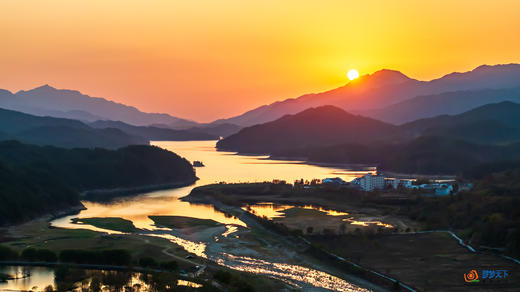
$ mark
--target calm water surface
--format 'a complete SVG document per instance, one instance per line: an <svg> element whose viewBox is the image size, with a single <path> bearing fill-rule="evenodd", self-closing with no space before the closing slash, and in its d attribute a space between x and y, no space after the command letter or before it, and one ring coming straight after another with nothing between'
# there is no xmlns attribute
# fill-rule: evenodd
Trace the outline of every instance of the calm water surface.
<svg viewBox="0 0 520 292"><path fill-rule="evenodd" d="M152 144L172 151L191 161L198 160L203 162L205 167L196 168L197 175L200 179L193 185L187 187L146 193L141 195L108 203L83 202L87 209L77 215L61 218L52 222L55 227L79 228L70 222L71 218L77 217L81 218L96 217L120 217L133 221L137 228L154 230L153 222L147 216L154 215L165 215L186 216L207 219L211 219L224 224L235 224L245 226L240 220L226 217L223 213L216 211L212 206L193 204L180 201L179 198L188 195L194 187L213 183L224 182L232 183L241 182L258 182L271 181L275 179L285 180L290 183L297 179L322 179L328 177L340 177L347 181L351 180L361 175L374 171L374 169L362 170L346 170L341 168L327 167L306 164L298 161L288 161L268 160L266 156L251 156L237 155L231 152L224 152L216 151L215 147L216 141L198 141L176 142L152 142ZM92 226L88 229L100 230Z"/></svg>
<svg viewBox="0 0 520 292"><path fill-rule="evenodd" d="M230 218L210 206L183 202L179 198L188 195L193 188L197 186L221 182L235 183L240 182L258 182L271 181L275 179L291 182L297 179L310 180L314 178L321 179L328 177L340 177L347 181L364 174L374 172L375 169L350 169L312 165L297 161L280 161L268 160L266 156L246 156L233 153L216 151L215 146L216 141L201 141L169 142L152 142L152 144L174 152L191 161L202 161L205 166L196 169L199 180L193 185L181 188L149 192L136 196L122 199L107 203L82 202L87 208L78 214L61 218L54 220L51 224L57 227L70 228L85 228L98 231L117 233L112 231L100 229L89 225L78 225L71 222L71 218L108 217L119 217L130 220L139 228L151 230L158 230L147 216L154 215L169 215L194 217L204 219L211 219L224 224L229 228L221 235L225 237L236 231L237 226L247 226L237 218ZM342 291L366 291L347 282L320 271L314 270L307 267L279 263L267 262L263 260L237 256L226 253L222 253L216 257L213 254L210 258L216 262L236 269L269 275L291 281L295 280L319 287ZM206 243L200 242L194 242L171 235L160 235L200 256L207 257L205 253ZM23 285L26 289L33 285L43 286L53 280L46 269L34 272L31 280Z"/></svg>

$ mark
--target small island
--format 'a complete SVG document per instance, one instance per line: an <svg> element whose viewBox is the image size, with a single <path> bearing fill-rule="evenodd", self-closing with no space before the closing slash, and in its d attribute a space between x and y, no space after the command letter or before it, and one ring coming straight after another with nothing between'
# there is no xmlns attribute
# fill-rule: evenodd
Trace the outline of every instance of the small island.
<svg viewBox="0 0 520 292"><path fill-rule="evenodd" d="M200 161L194 161L193 164L194 167L204 167L205 165Z"/></svg>

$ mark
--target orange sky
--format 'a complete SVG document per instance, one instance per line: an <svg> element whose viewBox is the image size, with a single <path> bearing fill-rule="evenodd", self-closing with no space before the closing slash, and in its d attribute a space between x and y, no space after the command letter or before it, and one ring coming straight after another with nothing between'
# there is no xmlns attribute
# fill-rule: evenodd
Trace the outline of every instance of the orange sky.
<svg viewBox="0 0 520 292"><path fill-rule="evenodd" d="M278 100L333 88L347 83L346 72L355 67L362 75L383 68L397 69L414 78L431 79L453 71L468 71L481 64L520 62L520 1L514 0L356 1L339 0L335 1L250 0L246 1L210 0L90 0L80 1L60 0L1 0L0 8L0 87L14 91L32 88L46 83L59 88L77 89L89 95L100 96L135 106L144 111L161 112L205 122L241 113L254 107Z"/></svg>

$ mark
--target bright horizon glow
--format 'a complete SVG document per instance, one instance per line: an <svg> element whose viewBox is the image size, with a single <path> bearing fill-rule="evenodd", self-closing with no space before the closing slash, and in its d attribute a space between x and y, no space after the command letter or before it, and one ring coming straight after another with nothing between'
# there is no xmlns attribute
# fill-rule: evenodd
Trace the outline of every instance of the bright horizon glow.
<svg viewBox="0 0 520 292"><path fill-rule="evenodd" d="M5 0L0 2L0 35L3 44L0 48L0 88L14 91L31 89L46 84L59 88L73 89L92 96L102 97L136 107L145 112L162 112L203 122L239 114L258 106L310 93L325 91L345 85L345 68L355 68L360 72L371 73L384 68L398 70L411 77L421 80L431 80L452 72L469 71L483 64L520 63L520 1L505 0L485 1L463 0L456 1L442 0L354 1L334 0L314 1L300 0L274 1L203 0L181 1L149 0L77 0Z"/></svg>
<svg viewBox="0 0 520 292"><path fill-rule="evenodd" d="M347 76L349 80L353 80L358 78L359 77L359 73L356 69L352 69L348 71Z"/></svg>

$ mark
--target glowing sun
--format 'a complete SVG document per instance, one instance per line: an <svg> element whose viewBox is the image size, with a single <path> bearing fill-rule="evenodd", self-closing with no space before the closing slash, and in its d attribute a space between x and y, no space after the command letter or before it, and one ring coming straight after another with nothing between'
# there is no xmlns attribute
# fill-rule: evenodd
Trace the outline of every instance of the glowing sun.
<svg viewBox="0 0 520 292"><path fill-rule="evenodd" d="M353 80L359 77L359 73L356 69L352 69L348 71L347 76L350 80Z"/></svg>

